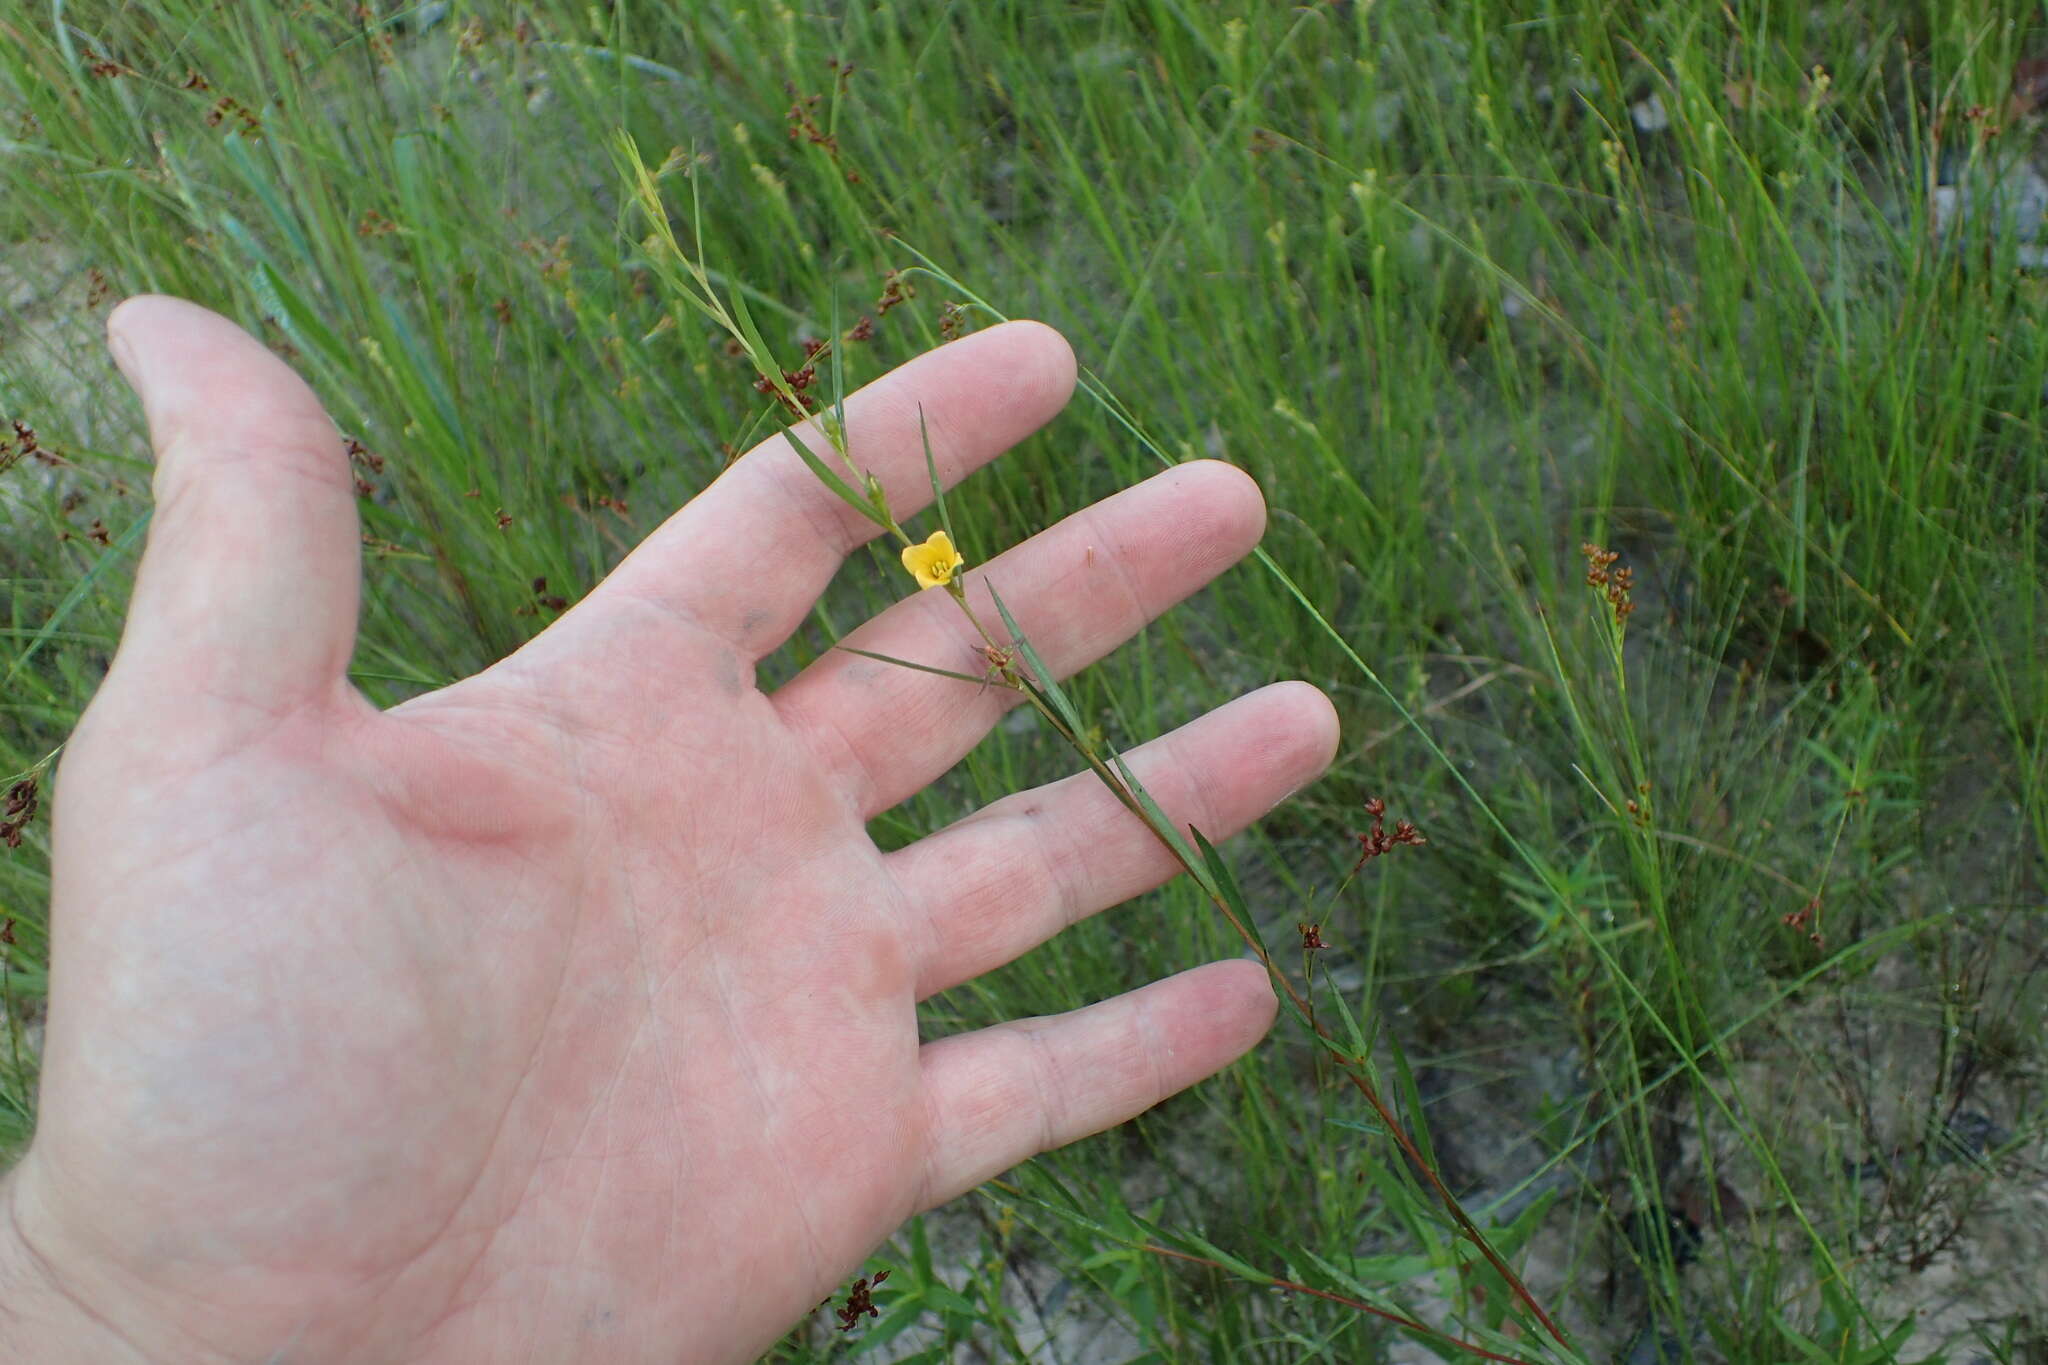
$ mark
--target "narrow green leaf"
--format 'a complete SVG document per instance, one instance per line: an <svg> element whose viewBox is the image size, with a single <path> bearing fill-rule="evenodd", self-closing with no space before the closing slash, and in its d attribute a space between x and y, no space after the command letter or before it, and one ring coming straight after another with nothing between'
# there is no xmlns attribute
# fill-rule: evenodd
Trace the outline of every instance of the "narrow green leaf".
<svg viewBox="0 0 2048 1365"><path fill-rule="evenodd" d="M1326 1125L1357 1132L1372 1138L1379 1138L1387 1135L1387 1130L1381 1124L1332 1116L1325 1119Z"/></svg>
<svg viewBox="0 0 2048 1365"><path fill-rule="evenodd" d="M1207 881L1199 858L1188 844L1179 827L1164 811L1139 781L1120 753L1111 748L1107 756L1107 764L1117 776L1125 793L1134 802L1190 873L1207 890L1214 890Z"/></svg>
<svg viewBox="0 0 2048 1365"><path fill-rule="evenodd" d="M830 491L869 520L886 530L893 529L889 521L870 506L866 498L854 491L846 481L821 460L797 434L793 425L784 428L782 433L809 469Z"/></svg>
<svg viewBox="0 0 2048 1365"><path fill-rule="evenodd" d="M32 639L9 667L5 682L10 683L35 656L44 644L58 632L69 615L83 602L95 583L110 566L119 561L141 536L150 522L153 508L138 516L91 565L66 593Z"/></svg>
<svg viewBox="0 0 2048 1365"><path fill-rule="evenodd" d="M423 390L432 411L439 419L443 429L458 447L468 448L468 444L458 404L445 382L441 364L427 353L401 311L391 300L380 292L377 297L386 322L408 363L400 371Z"/></svg>
<svg viewBox="0 0 2048 1365"><path fill-rule="evenodd" d="M1128 1264L1133 1258L1143 1254L1131 1248L1118 1246L1096 1252L1078 1262L1079 1268L1083 1270L1098 1270L1111 1265Z"/></svg>
<svg viewBox="0 0 2048 1365"><path fill-rule="evenodd" d="M1250 930L1251 916L1245 901L1229 869L1212 843L1193 826L1189 826L1189 832L1200 851L1200 858L1216 891L1244 925Z"/></svg>
<svg viewBox="0 0 2048 1365"><path fill-rule="evenodd" d="M1393 1161L1366 1160L1359 1166L1367 1182L1377 1190L1381 1206L1400 1220L1407 1227L1409 1237L1421 1246L1442 1245L1449 1235L1440 1225L1437 1216L1440 1207L1431 1195L1425 1193L1415 1179L1406 1162L1397 1159Z"/></svg>
<svg viewBox="0 0 2048 1365"><path fill-rule="evenodd" d="M285 278L267 260L256 259L252 286L267 305L274 304L273 313L290 340L302 351L318 356L329 365L343 368L350 363L347 351L317 313Z"/></svg>
<svg viewBox="0 0 2048 1365"><path fill-rule="evenodd" d="M864 1329L857 1325L852 1331L858 1333L858 1338L848 1350L848 1354L857 1357L877 1350L918 1322L929 1309L920 1297L905 1297L897 1300L878 1320Z"/></svg>
<svg viewBox="0 0 2048 1365"><path fill-rule="evenodd" d="M1022 654L1033 675L1038 691L1077 738L1083 736L1085 729L1077 712L1053 679L1052 675L993 586L988 583L990 596L1009 633L1012 642Z"/></svg>
<svg viewBox="0 0 2048 1365"><path fill-rule="evenodd" d="M1350 1058L1362 1058L1370 1056L1371 1042L1366 1036L1344 996L1344 992L1333 987L1327 996L1336 1006L1340 1018L1344 1025L1346 1041L1350 1049ZM1332 1043L1332 1052L1338 1051Z"/></svg>
<svg viewBox="0 0 2048 1365"><path fill-rule="evenodd" d="M935 1282L924 1290L923 1297L926 1302L939 1311L971 1318L983 1317L982 1311L964 1297L940 1282Z"/></svg>
<svg viewBox="0 0 2048 1365"><path fill-rule="evenodd" d="M1226 1251L1207 1239L1191 1232L1168 1233L1154 1229L1154 1237L1164 1245L1180 1244L1176 1249L1191 1250L1214 1261L1243 1278L1262 1284L1272 1283L1275 1276Z"/></svg>
<svg viewBox="0 0 2048 1365"><path fill-rule="evenodd" d="M753 319L743 291L732 290L727 307L752 361L769 381L781 392L787 387L771 351Z"/></svg>
<svg viewBox="0 0 2048 1365"><path fill-rule="evenodd" d="M1561 1194L1561 1189L1554 1187L1542 1192L1507 1225L1486 1228L1488 1239L1498 1254L1505 1258L1516 1255L1528 1245L1551 1207Z"/></svg>
<svg viewBox="0 0 2048 1365"><path fill-rule="evenodd" d="M1818 1344L1797 1331L1787 1319L1774 1312L1771 1316L1773 1323L1779 1330L1781 1341L1788 1342L1799 1350L1803 1359L1819 1365L1840 1365L1840 1357L1829 1353Z"/></svg>
<svg viewBox="0 0 2048 1365"><path fill-rule="evenodd" d="M299 216L281 201L271 180L254 162L247 143L238 137L227 137L222 140L223 155L234 167L252 194L263 207L293 253L299 270L309 277L322 275L322 265L302 229Z"/></svg>
<svg viewBox="0 0 2048 1365"><path fill-rule="evenodd" d="M1041 710L1051 710L1057 717L1057 709L1053 702L1041 688L1029 678L1018 674L1018 684L1029 698L1033 700ZM1064 720L1056 722L1062 726L1066 725Z"/></svg>
<svg viewBox="0 0 2048 1365"><path fill-rule="evenodd" d="M733 449L743 454L752 448L756 432L766 425L777 410L775 405L771 404L758 410L755 415L734 440Z"/></svg>
<svg viewBox="0 0 2048 1365"><path fill-rule="evenodd" d="M839 308L836 288L832 296L828 353L831 364L831 380L833 395L833 418L842 448L850 442L845 419L845 388Z"/></svg>
<svg viewBox="0 0 2048 1365"><path fill-rule="evenodd" d="M947 505L944 488L937 471L934 455L929 438L923 406L919 402L918 409L921 441L934 501L942 527L956 550L960 550L961 542L953 527Z"/></svg>
<svg viewBox="0 0 2048 1365"><path fill-rule="evenodd" d="M842 633L834 622L825 608L824 604L822 600L814 604L810 615L812 620L823 633L828 641L828 647L837 645L842 637Z"/></svg>
<svg viewBox="0 0 2048 1365"><path fill-rule="evenodd" d="M391 141L393 166L402 209L414 224L422 224L428 218L428 196L427 185L430 174L422 154L428 135L417 130L397 134Z"/></svg>
<svg viewBox="0 0 2048 1365"><path fill-rule="evenodd" d="M911 1268L915 1284L920 1288L935 1281L936 1277L929 1239L929 1231L922 1215L911 1220L907 1230L911 1249Z"/></svg>
<svg viewBox="0 0 2048 1365"><path fill-rule="evenodd" d="M1380 1292L1373 1287L1413 1283L1431 1274L1434 1268L1428 1257L1417 1255L1386 1255L1355 1258L1349 1270L1341 1268L1312 1249L1305 1247L1299 1249L1302 1256L1321 1270L1343 1291L1365 1301L1387 1304Z"/></svg>
<svg viewBox="0 0 2048 1365"><path fill-rule="evenodd" d="M1419 1090L1405 1054L1396 1037L1389 1033L1388 1038L1390 1052L1394 1063L1396 1088L1400 1095L1408 1132L1431 1170L1438 1169L1439 1163L1430 1140L1427 1122Z"/></svg>
<svg viewBox="0 0 2048 1365"><path fill-rule="evenodd" d="M702 197L700 186L702 177L693 172L688 177L691 197L692 265L696 273L702 281L703 271L701 264L704 258L702 215ZM693 140L692 147L693 163L696 153L696 145Z"/></svg>
<svg viewBox="0 0 2048 1365"><path fill-rule="evenodd" d="M984 686L988 686L990 679L920 663L840 644L835 646L838 650L873 660L939 676Z"/></svg>
<svg viewBox="0 0 2048 1365"><path fill-rule="evenodd" d="M388 673L358 668L350 668L348 675L352 680L367 681L381 681L401 683L437 689L449 686L449 681L410 674Z"/></svg>

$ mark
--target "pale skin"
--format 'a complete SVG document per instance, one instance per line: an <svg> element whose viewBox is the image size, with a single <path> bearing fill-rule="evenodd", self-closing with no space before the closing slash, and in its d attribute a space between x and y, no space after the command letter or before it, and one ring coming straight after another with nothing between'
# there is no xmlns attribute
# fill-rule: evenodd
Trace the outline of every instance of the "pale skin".
<svg viewBox="0 0 2048 1365"><path fill-rule="evenodd" d="M1202 965L1081 1010L921 1044L914 1005L1171 876L1176 865L1089 774L1007 798L903 850L879 853L864 823L945 772L1018 697L833 652L774 692L757 689L753 666L794 632L846 553L876 530L824 491L778 436L743 457L531 643L476 677L380 713L347 680L358 607L359 527L343 449L317 398L286 364L226 319L179 300L145 295L114 311L109 339L148 416L157 507L117 659L63 755L54 793L51 993L38 1134L0 1194L0 1358L29 1361L704 1362L749 1360L846 1282L898 1225L1041 1152L1123 1121L1231 1062L1267 1032L1276 1002L1263 968L1245 959ZM1264 527L1260 493L1240 471L1204 461L1159 474L964 572L981 611L991 579L1053 670L1079 670L1246 553ZM943 479L957 482L1057 414L1075 382L1072 353L1051 329L1014 322L945 345L849 399L850 446L906 521L930 496L916 421L923 405ZM1251 694L1135 751L1134 767L1173 818L1220 839L1314 778L1335 751L1335 715L1313 687L1285 683ZM847 643L971 673L977 639L954 602L902 578L905 597Z"/></svg>

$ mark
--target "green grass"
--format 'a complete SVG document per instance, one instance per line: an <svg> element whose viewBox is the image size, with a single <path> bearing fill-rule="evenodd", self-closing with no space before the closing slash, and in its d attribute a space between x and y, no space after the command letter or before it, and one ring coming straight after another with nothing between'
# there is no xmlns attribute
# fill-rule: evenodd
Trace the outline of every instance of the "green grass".
<svg viewBox="0 0 2048 1365"><path fill-rule="evenodd" d="M2048 284L2018 268L2022 232L1989 216L1936 232L1936 168L1988 186L2042 131L2007 108L2015 64L2048 48L2043 10L2014 0L1837 6L1632 0L1224 7L1178 1L838 5L464 4L365 26L347 4L0 3L0 282L37 300L0 341L0 408L67 461L6 472L0 772L29 771L63 741L117 639L146 475L138 416L93 342L99 316L126 292L172 291L230 313L290 356L370 453L361 687L384 704L479 669L549 623L532 581L572 600L717 469L762 411L749 368L661 289L609 150L617 133L692 157L707 264L782 350L876 309L885 270L935 266L846 358L853 384L984 318L964 297L1062 328L1101 394L948 500L968 545L1002 546L1173 459L1221 456L1255 474L1273 506L1268 565L1246 564L1070 690L1112 741L1148 737L1256 684L1302 676L1338 700L1347 738L1333 773L1228 851L1269 943L1293 964L1296 921L1321 920L1317 1010L1354 1020L1438 1168L1592 1359L1780 1360L2042 1359L2048 1311L2025 1200L2044 1156L2042 880L2048 829L2042 426ZM779 1358L1053 1359L1047 1324L1118 1359L1381 1360L1399 1334L1354 1308L1261 1286L1250 1271L1400 1310L1532 1359L1552 1358L1299 1027L1287 1024L1224 1078L914 1225L878 1254L880 1320L843 1336L822 1313ZM1072 1007L1241 946L1185 886L1109 914L927 1009L932 1033ZM0 1049L0 1145L30 1131L45 938L47 824L0 860L9 1043ZM877 823L893 844L1075 763L1044 726L1002 729L950 778ZM789 671L901 588L857 562L782 665ZM1430 839L1369 863L1335 900L1375 794ZM1585 578L1582 541L1614 549L1636 577L1626 630Z"/></svg>

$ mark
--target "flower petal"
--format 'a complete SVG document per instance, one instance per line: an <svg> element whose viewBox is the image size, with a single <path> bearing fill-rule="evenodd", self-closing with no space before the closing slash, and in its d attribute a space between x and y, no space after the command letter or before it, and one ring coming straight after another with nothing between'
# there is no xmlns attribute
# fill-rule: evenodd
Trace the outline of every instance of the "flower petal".
<svg viewBox="0 0 2048 1365"><path fill-rule="evenodd" d="M906 546L901 553L903 565L915 578L921 589L947 584L965 561L953 545L949 536L942 530L932 533L923 544Z"/></svg>

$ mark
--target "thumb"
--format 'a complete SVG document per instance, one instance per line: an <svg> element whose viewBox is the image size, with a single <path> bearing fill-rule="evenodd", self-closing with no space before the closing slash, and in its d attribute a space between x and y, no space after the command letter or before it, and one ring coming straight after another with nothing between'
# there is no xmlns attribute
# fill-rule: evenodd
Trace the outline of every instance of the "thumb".
<svg viewBox="0 0 2048 1365"><path fill-rule="evenodd" d="M343 678L352 652L359 592L359 533L351 479L339 435L313 392L287 365L234 323L200 306L170 297L145 295L126 300L108 317L108 343L116 364L143 402L156 461L153 486L156 505L115 669L138 669L152 686L196 691L211 701L252 703L272 713L330 693Z"/></svg>

